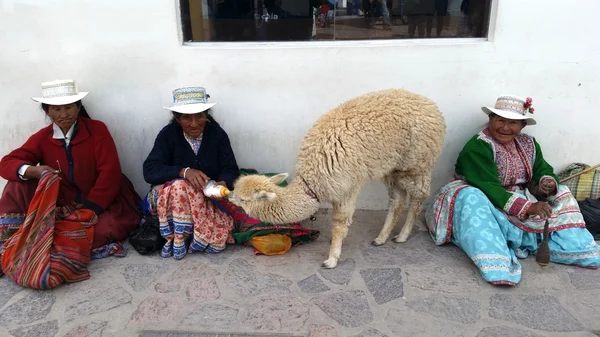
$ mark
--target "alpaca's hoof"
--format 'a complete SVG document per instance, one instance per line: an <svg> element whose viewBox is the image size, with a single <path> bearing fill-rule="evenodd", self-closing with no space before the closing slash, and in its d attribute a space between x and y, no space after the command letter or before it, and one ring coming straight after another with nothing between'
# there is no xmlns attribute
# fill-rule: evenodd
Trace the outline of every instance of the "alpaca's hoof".
<svg viewBox="0 0 600 337"><path fill-rule="evenodd" d="M401 236L400 234L396 236L395 236L393 240L394 242L399 243L403 243L407 241L408 237Z"/></svg>
<svg viewBox="0 0 600 337"><path fill-rule="evenodd" d="M332 269L336 267L338 262L337 259L333 258L330 258L323 262L321 266L324 268L328 269Z"/></svg>
<svg viewBox="0 0 600 337"><path fill-rule="evenodd" d="M380 246L384 244L385 242L385 240L380 240L376 238L377 239L375 239L370 243L374 246Z"/></svg>

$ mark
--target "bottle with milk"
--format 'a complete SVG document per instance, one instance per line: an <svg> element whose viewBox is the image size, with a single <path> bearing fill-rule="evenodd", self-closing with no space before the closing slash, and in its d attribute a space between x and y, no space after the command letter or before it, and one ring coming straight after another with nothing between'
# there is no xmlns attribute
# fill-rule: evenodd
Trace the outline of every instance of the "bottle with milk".
<svg viewBox="0 0 600 337"><path fill-rule="evenodd" d="M207 197L212 198L219 199L227 197L230 193L229 189L220 185L217 185L215 181L213 180L209 180L211 181L207 182L203 190L204 195Z"/></svg>

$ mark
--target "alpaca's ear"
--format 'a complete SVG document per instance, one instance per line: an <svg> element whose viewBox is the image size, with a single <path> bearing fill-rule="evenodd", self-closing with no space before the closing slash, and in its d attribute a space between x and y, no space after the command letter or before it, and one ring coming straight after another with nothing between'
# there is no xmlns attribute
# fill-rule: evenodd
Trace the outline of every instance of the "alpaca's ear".
<svg viewBox="0 0 600 337"><path fill-rule="evenodd" d="M269 178L269 180L273 183L277 185L279 185L284 182L287 178L288 177L288 173L280 173Z"/></svg>
<svg viewBox="0 0 600 337"><path fill-rule="evenodd" d="M265 199L270 201L274 200L277 196L276 193L264 191L260 191L260 192L254 194L253 199L256 200L265 200Z"/></svg>

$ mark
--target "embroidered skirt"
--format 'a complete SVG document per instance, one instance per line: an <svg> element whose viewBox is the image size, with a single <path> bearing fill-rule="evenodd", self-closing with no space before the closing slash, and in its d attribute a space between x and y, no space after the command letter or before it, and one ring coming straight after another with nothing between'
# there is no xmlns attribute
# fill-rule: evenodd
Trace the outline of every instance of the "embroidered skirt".
<svg viewBox="0 0 600 337"><path fill-rule="evenodd" d="M161 185L154 186L143 201L142 208L145 213L157 215L160 223L160 233L167 241L160 253L162 257L173 257L178 260L185 257L187 253L202 251L210 253L218 253L224 250L227 244L235 243L232 233L234 224L233 218L218 208L200 191L195 190L187 180L177 179Z"/></svg>

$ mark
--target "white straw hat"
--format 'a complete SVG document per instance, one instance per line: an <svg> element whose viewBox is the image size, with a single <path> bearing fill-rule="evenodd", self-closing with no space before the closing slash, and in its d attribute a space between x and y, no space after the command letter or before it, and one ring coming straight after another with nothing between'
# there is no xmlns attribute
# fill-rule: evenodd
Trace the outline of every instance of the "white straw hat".
<svg viewBox="0 0 600 337"><path fill-rule="evenodd" d="M207 94L205 88L201 87L184 87L173 90L173 99L174 105L170 107L163 107L166 109L184 114L193 114L202 112L207 110L214 106L216 103L208 103L208 99L211 96Z"/></svg>
<svg viewBox="0 0 600 337"><path fill-rule="evenodd" d="M532 106L532 100L529 96L527 99L512 95L503 95L498 98L493 108L485 107L480 108L488 115L492 113L504 118L514 120L526 120L528 125L535 125L537 124L534 118L530 117L529 114L534 114L534 109Z"/></svg>
<svg viewBox="0 0 600 337"><path fill-rule="evenodd" d="M70 104L78 101L85 97L89 92L79 92L76 84L74 80L56 80L42 83L41 85L42 89L42 97L30 97L35 101L46 104L53 105L61 105Z"/></svg>

